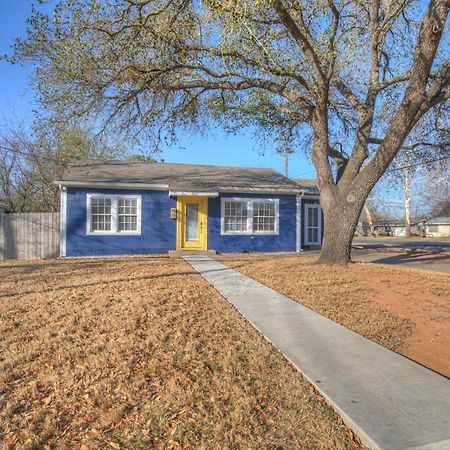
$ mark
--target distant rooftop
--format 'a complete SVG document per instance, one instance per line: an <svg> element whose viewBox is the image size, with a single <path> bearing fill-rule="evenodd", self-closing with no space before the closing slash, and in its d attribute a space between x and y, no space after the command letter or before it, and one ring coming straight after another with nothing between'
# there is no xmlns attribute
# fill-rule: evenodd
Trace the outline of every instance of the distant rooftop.
<svg viewBox="0 0 450 450"><path fill-rule="evenodd" d="M319 195L319 191L317 183L317 179L301 179L296 178L291 180L293 181L299 185L305 192L305 193L313 195Z"/></svg>
<svg viewBox="0 0 450 450"><path fill-rule="evenodd" d="M443 217L439 217L431 219L426 222L427 224L440 225L450 225L450 216L441 216Z"/></svg>

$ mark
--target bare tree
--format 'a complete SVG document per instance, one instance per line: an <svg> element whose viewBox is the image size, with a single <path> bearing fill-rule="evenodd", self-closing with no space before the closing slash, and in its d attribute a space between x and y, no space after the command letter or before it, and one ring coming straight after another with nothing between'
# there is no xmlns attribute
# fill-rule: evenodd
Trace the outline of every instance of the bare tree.
<svg viewBox="0 0 450 450"><path fill-rule="evenodd" d="M401 191L403 195L403 204L405 223L405 236L409 237L411 233L411 210L412 202L415 197L426 201L426 194L438 190L441 185L448 185L450 180L448 171L450 159L450 123L448 115L442 114L440 110L436 110L434 114L429 114L413 131L394 159L390 169L385 174L384 178L392 185Z"/></svg>
<svg viewBox="0 0 450 450"><path fill-rule="evenodd" d="M369 233L371 237L375 236L375 229L373 224L372 215L370 208L366 202L364 206L364 212L366 216L368 222L369 228Z"/></svg>
<svg viewBox="0 0 450 450"><path fill-rule="evenodd" d="M449 99L450 67L446 49L440 46L450 6L450 0L430 0L423 6L412 0L315 0L262 0L257 2L231 0L191 2L186 0L111 0L59 0L51 17L38 12L31 18L28 39L17 41L12 61L30 61L36 64L35 82L43 105L60 117L94 116L105 127L133 134L146 132L157 140L172 137L178 128L199 128L219 119L230 130L251 125L268 134L290 129L297 136L298 146L310 144L310 154L317 170L325 227L320 263L345 263L349 261L352 238L366 198L405 142L409 134L427 113Z"/></svg>
<svg viewBox="0 0 450 450"><path fill-rule="evenodd" d="M433 214L432 211L434 207L445 201L446 195L449 191L450 177L450 162L449 158L417 162L417 156L409 152L402 152L401 157L394 160L393 169L387 172L384 178L387 182L399 195L403 199L390 198L378 199L385 203L403 210L405 225L405 237L411 236L411 225L413 216L419 214L422 218ZM413 204L415 207L415 214L413 211Z"/></svg>
<svg viewBox="0 0 450 450"><path fill-rule="evenodd" d="M418 181L420 197L427 205L426 213L428 217L450 216L450 160L446 160L445 163L436 166L424 172L423 177Z"/></svg>
<svg viewBox="0 0 450 450"><path fill-rule="evenodd" d="M57 186L53 183L71 163L81 163L91 159L97 159L113 157L121 157L126 153L121 146L116 144L112 145L100 137L95 135L88 127L66 125L66 128L50 129L40 124L36 126L34 131L27 131L23 123L3 123L0 129L0 199L6 202L9 210L13 212L44 211L57 211L59 207L59 194Z"/></svg>

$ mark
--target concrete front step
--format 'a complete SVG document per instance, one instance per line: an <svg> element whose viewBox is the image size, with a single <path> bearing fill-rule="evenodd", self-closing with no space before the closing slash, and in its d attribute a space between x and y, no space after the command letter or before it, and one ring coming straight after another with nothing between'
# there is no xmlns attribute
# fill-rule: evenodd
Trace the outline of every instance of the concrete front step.
<svg viewBox="0 0 450 450"><path fill-rule="evenodd" d="M210 249L212 250L173 250L169 251L169 257L176 257L195 256L212 256L217 254L216 250Z"/></svg>
<svg viewBox="0 0 450 450"><path fill-rule="evenodd" d="M450 450L450 380L422 366L365 338L244 275L208 257L186 256L186 260L207 280L257 329L294 364L301 373L310 381L360 438L365 445L372 449L393 450L419 449L424 450Z"/></svg>

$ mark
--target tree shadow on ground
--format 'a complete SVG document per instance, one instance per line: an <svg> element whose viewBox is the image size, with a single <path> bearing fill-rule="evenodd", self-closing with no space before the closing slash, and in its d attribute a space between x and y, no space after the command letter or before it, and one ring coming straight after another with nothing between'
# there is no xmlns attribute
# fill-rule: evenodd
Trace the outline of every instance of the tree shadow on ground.
<svg viewBox="0 0 450 450"><path fill-rule="evenodd" d="M38 294L61 291L68 289L76 289L80 288L97 286L102 285L114 283L126 282L130 282L163 278L169 278L177 276L192 275L199 275L193 268L191 271L184 271L180 272L166 273L155 275L136 277L128 277L109 279L104 279L104 280L92 283L74 284L48 288L41 290L32 290L20 292L9 292L2 294L0 294L0 298L7 298L21 296L31 294Z"/></svg>

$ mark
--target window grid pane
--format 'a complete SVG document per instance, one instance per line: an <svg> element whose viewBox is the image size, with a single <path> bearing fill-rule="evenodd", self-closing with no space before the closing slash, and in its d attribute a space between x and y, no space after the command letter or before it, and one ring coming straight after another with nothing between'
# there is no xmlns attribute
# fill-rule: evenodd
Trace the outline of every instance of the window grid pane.
<svg viewBox="0 0 450 450"><path fill-rule="evenodd" d="M308 242L313 243L318 243L319 239L319 212L317 208L309 208L307 209L308 213L307 215L308 221L308 228L307 232L308 236Z"/></svg>
<svg viewBox="0 0 450 450"><path fill-rule="evenodd" d="M111 198L91 198L91 231L111 231Z"/></svg>
<svg viewBox="0 0 450 450"><path fill-rule="evenodd" d="M253 232L264 231L275 231L275 218L276 214L274 202L253 202Z"/></svg>
<svg viewBox="0 0 450 450"><path fill-rule="evenodd" d="M118 231L137 231L137 199L131 198L120 198L118 201Z"/></svg>
<svg viewBox="0 0 450 450"><path fill-rule="evenodd" d="M247 221L248 213L247 202L225 201L224 222L224 231L228 232L231 231L235 231L240 232L248 230L248 225Z"/></svg>

